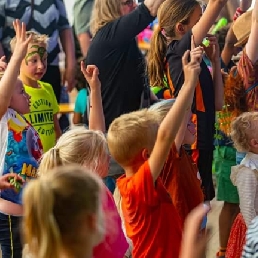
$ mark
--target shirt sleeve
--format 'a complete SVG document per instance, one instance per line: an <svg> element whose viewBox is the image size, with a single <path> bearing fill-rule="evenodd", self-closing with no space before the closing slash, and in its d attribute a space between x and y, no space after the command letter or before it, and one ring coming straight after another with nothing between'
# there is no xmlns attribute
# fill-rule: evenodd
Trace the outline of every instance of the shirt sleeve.
<svg viewBox="0 0 258 258"><path fill-rule="evenodd" d="M3 30L5 26L5 8L6 0L0 0L0 40L2 39L3 35Z"/></svg>
<svg viewBox="0 0 258 258"><path fill-rule="evenodd" d="M256 217L255 204L255 200L257 183L257 179L255 173L255 172L248 168L244 167L238 174L238 177L236 182L240 200L240 210L243 216L245 222L247 226L248 227L251 221Z"/></svg>
<svg viewBox="0 0 258 258"><path fill-rule="evenodd" d="M56 98L52 85L47 83L42 84L45 85L43 86L47 88L46 89L52 97L52 104L53 110L53 114L57 114L59 111L59 105Z"/></svg>
<svg viewBox="0 0 258 258"><path fill-rule="evenodd" d="M244 50L242 55L239 61L238 66L238 71L243 80L244 85L245 89L247 89L255 83L258 82L258 63L257 61L254 65L252 62L249 58Z"/></svg>
<svg viewBox="0 0 258 258"><path fill-rule="evenodd" d="M147 7L143 4L140 4L135 10L130 13L119 18L114 21L107 24L107 30L104 36L105 37L109 39L113 45L119 45L119 46L123 43L130 42L142 31L156 18L152 16L151 15Z"/></svg>
<svg viewBox="0 0 258 258"><path fill-rule="evenodd" d="M133 194L131 195L138 199L137 202L141 202L151 206L154 206L158 204L158 196L155 187L153 179L148 162L147 160L142 166L134 175L128 183L128 190ZM155 184L157 184L159 179L157 179Z"/></svg>
<svg viewBox="0 0 258 258"><path fill-rule="evenodd" d="M87 100L87 92L83 89L81 89L78 93L78 94L76 98L74 111L77 113L84 114L86 110Z"/></svg>
<svg viewBox="0 0 258 258"><path fill-rule="evenodd" d="M67 16L67 14L65 6L63 0L55 0L57 9L58 9L59 13L59 17L57 25L58 25L58 30L61 31L65 29L70 28L70 26Z"/></svg>
<svg viewBox="0 0 258 258"><path fill-rule="evenodd" d="M76 0L74 6L74 27L76 35L83 34L81 33L86 33L90 31L90 21L93 5L94 1L90 0Z"/></svg>

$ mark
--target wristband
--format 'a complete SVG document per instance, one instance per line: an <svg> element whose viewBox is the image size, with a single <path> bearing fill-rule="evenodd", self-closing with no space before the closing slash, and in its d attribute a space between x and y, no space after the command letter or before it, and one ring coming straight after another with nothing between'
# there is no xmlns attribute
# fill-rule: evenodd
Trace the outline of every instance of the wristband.
<svg viewBox="0 0 258 258"><path fill-rule="evenodd" d="M238 17L239 17L244 13L246 12L244 10L243 12L239 6L236 10L236 11L233 17L233 21L236 21Z"/></svg>

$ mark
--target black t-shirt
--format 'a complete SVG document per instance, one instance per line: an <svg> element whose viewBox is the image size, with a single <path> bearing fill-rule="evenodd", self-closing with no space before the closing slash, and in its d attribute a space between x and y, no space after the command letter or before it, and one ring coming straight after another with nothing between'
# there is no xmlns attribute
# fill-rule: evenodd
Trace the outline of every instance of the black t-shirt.
<svg viewBox="0 0 258 258"><path fill-rule="evenodd" d="M133 11L133 12L107 24L97 32L93 39L86 58L86 64L95 64L99 69L99 75L102 85L101 89L102 93L103 107L107 130L113 120L123 114L140 109L141 97L146 79L146 69L144 57L138 47L135 37L154 20L146 6L142 4Z"/></svg>
<svg viewBox="0 0 258 258"><path fill-rule="evenodd" d="M212 149L215 129L215 101L213 81L209 70L204 61L201 61L201 72L199 78L200 87L196 88L195 94L192 107L192 111L197 117L197 149ZM166 60L168 65L170 86L172 90L172 94L175 98L177 96L184 82L184 73L182 69L182 57L186 50L191 50L191 42L192 30L186 33L180 41L174 41L169 45L166 57Z"/></svg>

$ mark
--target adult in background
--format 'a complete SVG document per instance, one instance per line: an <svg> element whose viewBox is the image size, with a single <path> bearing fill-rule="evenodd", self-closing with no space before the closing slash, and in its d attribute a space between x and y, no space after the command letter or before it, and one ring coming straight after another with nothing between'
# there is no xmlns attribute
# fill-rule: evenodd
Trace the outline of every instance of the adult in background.
<svg viewBox="0 0 258 258"><path fill-rule="evenodd" d="M86 64L91 64L96 65L99 69L99 75L102 86L101 90L106 127L108 128L112 121L122 114L140 109L142 95L148 84L145 72L146 69L144 57L139 49L135 37L154 20L159 7L164 0L145 0L141 5L137 6L134 0L95 0L93 7L90 27L93 38L86 57Z"/></svg>
<svg viewBox="0 0 258 258"><path fill-rule="evenodd" d="M5 55L8 61L11 55L10 48L10 40L14 37L15 33L12 24L15 19L18 19L26 24L28 30L32 30L41 34L45 34L50 37L47 50L48 52L48 65L46 74L41 80L51 84L54 90L56 97L59 103L61 92L61 77L59 67L59 58L58 58L60 51L59 38L66 56L65 59L65 80L67 83L67 87L69 91L73 89L75 81L74 82L75 66L75 59L73 35L67 17L66 11L63 0L7 0L0 0L0 56Z"/></svg>
<svg viewBox="0 0 258 258"><path fill-rule="evenodd" d="M86 57L90 44L91 40L90 25L90 21L94 0L75 0L73 12L74 14L74 31L78 40L80 46L82 57Z"/></svg>

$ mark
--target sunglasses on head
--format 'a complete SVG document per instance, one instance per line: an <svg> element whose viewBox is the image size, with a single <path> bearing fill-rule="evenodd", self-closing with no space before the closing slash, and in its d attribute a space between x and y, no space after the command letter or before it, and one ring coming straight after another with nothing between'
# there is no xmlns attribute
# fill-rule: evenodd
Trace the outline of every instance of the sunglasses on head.
<svg viewBox="0 0 258 258"><path fill-rule="evenodd" d="M127 1L120 3L125 6L132 7L134 3L134 0L127 0Z"/></svg>

